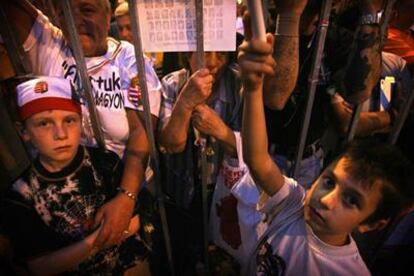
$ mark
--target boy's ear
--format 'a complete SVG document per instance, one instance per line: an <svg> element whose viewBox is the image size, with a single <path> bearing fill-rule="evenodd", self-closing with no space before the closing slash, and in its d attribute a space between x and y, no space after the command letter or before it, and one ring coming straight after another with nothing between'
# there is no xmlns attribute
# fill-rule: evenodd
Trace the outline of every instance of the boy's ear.
<svg viewBox="0 0 414 276"><path fill-rule="evenodd" d="M15 127L17 131L21 137L25 142L29 142L30 141L30 137L25 126L22 122L16 122L15 125Z"/></svg>
<svg viewBox="0 0 414 276"><path fill-rule="evenodd" d="M362 224L360 224L357 228L360 233L364 233L375 230L381 230L385 228L388 224L389 223L389 219L382 219L372 223Z"/></svg>

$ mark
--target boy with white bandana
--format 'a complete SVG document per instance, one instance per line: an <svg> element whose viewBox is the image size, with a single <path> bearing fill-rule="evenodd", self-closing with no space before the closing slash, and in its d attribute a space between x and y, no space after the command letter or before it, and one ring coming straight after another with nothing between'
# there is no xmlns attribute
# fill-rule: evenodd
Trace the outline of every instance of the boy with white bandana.
<svg viewBox="0 0 414 276"><path fill-rule="evenodd" d="M137 114L142 117L141 91L137 79L136 63L133 46L125 41L119 42L107 36L110 19L110 6L108 0L73 0L71 4L80 42L86 58L86 63L93 88L94 97L105 141L108 149L117 153L121 158L125 157L125 166L121 183L124 190L136 196L143 181L149 153L149 146L145 131L140 119ZM80 82L71 48L67 42L69 30L67 25L63 18L63 12L57 8L58 19L61 30L51 24L47 17L37 10L27 0L17 0L1 4L11 21L16 20L15 25L16 33L29 55L32 65L34 74L63 77L70 80L76 87ZM134 203L124 193L120 193L103 206L96 216L94 223L98 224L104 221L103 229L98 238L98 243L109 246L117 243L123 238L122 233L127 227L134 208ZM158 114L161 92L161 85L152 67L147 61L145 67L152 116L155 123ZM83 101L82 144L97 146L92 134L88 111Z"/></svg>
<svg viewBox="0 0 414 276"><path fill-rule="evenodd" d="M96 244L96 239L103 226L94 227L94 217L99 208L116 195L122 169L119 159L115 153L79 145L81 130L81 107L74 89L68 80L48 77L39 77L20 84L17 88L18 94L18 110L21 121L18 125L22 138L33 145L38 153L32 165L11 187L5 194L0 209L4 230L12 242L15 257L34 274L59 274L65 272L76 274L120 274L131 267L144 264L149 252L142 242L137 232L140 225L139 217L134 214L120 244L103 248Z"/></svg>

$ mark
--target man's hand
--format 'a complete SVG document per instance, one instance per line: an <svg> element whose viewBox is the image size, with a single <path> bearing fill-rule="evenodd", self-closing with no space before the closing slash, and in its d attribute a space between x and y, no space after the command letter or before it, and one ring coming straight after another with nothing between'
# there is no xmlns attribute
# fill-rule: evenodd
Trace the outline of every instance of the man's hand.
<svg viewBox="0 0 414 276"><path fill-rule="evenodd" d="M99 247L95 245L96 240L100 233L102 229L103 223L101 223L97 229L86 237L85 236L85 240L84 240L89 249L94 253L96 253L99 249Z"/></svg>
<svg viewBox="0 0 414 276"><path fill-rule="evenodd" d="M208 69L200 69L192 75L184 86L180 95L180 101L185 105L188 110L193 110L195 106L205 102L210 95L212 91L213 81L213 77L210 73Z"/></svg>
<svg viewBox="0 0 414 276"><path fill-rule="evenodd" d="M263 81L263 74L271 75L273 76L275 72L276 62L272 56L273 48L273 35L267 33L267 43L256 39L252 39L251 41L244 41L239 48L238 60L241 70L244 91L255 91L262 85Z"/></svg>
<svg viewBox="0 0 414 276"><path fill-rule="evenodd" d="M196 106L192 114L192 118L193 126L197 129L202 133L206 135L211 136L217 139L221 139L222 137L226 135L226 131L227 127L226 125L214 110L213 110L208 106L204 104L199 104L201 105Z"/></svg>
<svg viewBox="0 0 414 276"><path fill-rule="evenodd" d="M294 14L301 15L303 11L308 1L309 0L274 0L276 11L279 14Z"/></svg>
<svg viewBox="0 0 414 276"><path fill-rule="evenodd" d="M129 225L127 230L123 231L123 239L126 239L131 236L137 233L140 228L140 217L137 215L136 215L130 220Z"/></svg>
<svg viewBox="0 0 414 276"><path fill-rule="evenodd" d="M95 217L95 226L102 222L103 224L102 228L95 242L95 246L99 247L99 248L111 246L117 244L123 240L124 231L129 229L128 228L135 204L135 202L123 194L119 194L113 198L113 199L102 206L97 213Z"/></svg>

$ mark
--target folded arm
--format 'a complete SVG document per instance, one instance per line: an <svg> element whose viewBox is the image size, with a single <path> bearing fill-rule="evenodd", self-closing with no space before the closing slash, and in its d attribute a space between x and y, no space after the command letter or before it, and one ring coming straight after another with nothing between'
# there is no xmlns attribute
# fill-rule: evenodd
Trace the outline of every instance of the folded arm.
<svg viewBox="0 0 414 276"><path fill-rule="evenodd" d="M390 131L391 123L390 116L387 111L378 111L376 112L361 112L358 122L356 132L356 136L363 137L371 135L375 133L381 133ZM350 123L352 116L352 107L345 102L338 102L332 104L332 108L334 113L337 124L336 124L340 134L345 135L347 134Z"/></svg>
<svg viewBox="0 0 414 276"><path fill-rule="evenodd" d="M201 69L193 74L184 86L179 94L175 103L170 117L164 127L162 128L160 136L160 145L165 148L166 152L171 153L182 152L185 148L186 141L192 113L195 107L200 104L204 103L211 93L213 82L213 78L208 69Z"/></svg>
<svg viewBox="0 0 414 276"><path fill-rule="evenodd" d="M144 180L144 174L148 163L149 149L149 144L145 129L142 124L136 111L127 109L127 115L130 131L129 139L127 143L126 152L125 164L120 187L127 191L137 195L140 189L140 185ZM123 231L127 229L130 220L132 216L136 201L125 194L120 192L111 200L104 205L98 212L95 218L96 223L103 221L103 228L98 237L96 242L98 246L109 246L119 243L123 238Z"/></svg>

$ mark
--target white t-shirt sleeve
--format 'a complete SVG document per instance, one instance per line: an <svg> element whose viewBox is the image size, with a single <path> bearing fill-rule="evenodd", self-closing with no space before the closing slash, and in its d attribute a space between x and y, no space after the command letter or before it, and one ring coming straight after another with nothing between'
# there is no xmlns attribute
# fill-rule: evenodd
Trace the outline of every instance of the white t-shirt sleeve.
<svg viewBox="0 0 414 276"><path fill-rule="evenodd" d="M275 219L283 221L292 215L298 212L303 210L303 205L305 194L304 188L300 185L293 179L285 176L285 182L281 189L275 194L270 198L266 193L262 192L256 207L258 211L262 213L262 217L263 221L269 223Z"/></svg>
<svg viewBox="0 0 414 276"><path fill-rule="evenodd" d="M136 110L143 111L143 103L142 92L138 90L139 98L138 104L134 103L129 96L131 81L138 76L137 71L136 60L133 45L127 42L122 41L122 47L124 47L125 51L122 62L123 66L123 72L122 87L125 92L125 107ZM144 57L145 61L145 74L147 87L150 105L151 114L158 117L160 108L162 87L160 82L152 66L151 66L147 57ZM134 79L137 81L139 79Z"/></svg>
<svg viewBox="0 0 414 276"><path fill-rule="evenodd" d="M30 60L32 64L33 72L37 74L45 72L43 68L47 62L44 62L48 59L54 59L55 51L58 47L62 47L63 43L63 35L60 29L53 25L45 15L41 11L37 10L38 15L27 38L23 44L23 47L26 52L28 52Z"/></svg>
<svg viewBox="0 0 414 276"><path fill-rule="evenodd" d="M159 125L161 130L167 123L172 114L173 107L177 99L180 87L179 86L179 79L181 74L187 74L185 70L180 70L171 73L162 78L162 99L160 111L160 117Z"/></svg>

